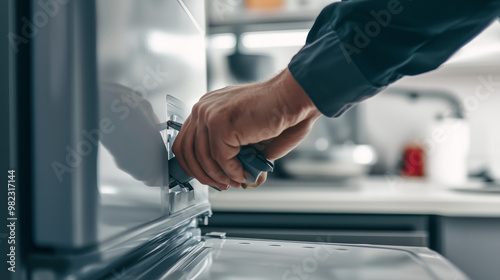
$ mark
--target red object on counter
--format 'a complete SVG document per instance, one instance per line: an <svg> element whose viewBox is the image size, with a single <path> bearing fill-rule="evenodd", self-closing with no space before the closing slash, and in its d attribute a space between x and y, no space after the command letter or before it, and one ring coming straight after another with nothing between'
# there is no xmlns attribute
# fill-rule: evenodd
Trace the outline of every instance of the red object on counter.
<svg viewBox="0 0 500 280"><path fill-rule="evenodd" d="M425 155L423 147L420 145L412 143L406 146L403 153L401 172L400 170L402 176L413 177L424 177L425 163L424 157Z"/></svg>

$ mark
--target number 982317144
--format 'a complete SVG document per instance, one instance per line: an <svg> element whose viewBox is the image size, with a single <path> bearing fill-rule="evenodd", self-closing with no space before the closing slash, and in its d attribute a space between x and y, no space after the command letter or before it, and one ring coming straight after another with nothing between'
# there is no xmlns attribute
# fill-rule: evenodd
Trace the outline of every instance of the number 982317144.
<svg viewBox="0 0 500 280"><path fill-rule="evenodd" d="M8 186L7 190L8 208L7 206L8 214L9 216L14 217L15 215L15 187L16 179L15 170L8 170Z"/></svg>

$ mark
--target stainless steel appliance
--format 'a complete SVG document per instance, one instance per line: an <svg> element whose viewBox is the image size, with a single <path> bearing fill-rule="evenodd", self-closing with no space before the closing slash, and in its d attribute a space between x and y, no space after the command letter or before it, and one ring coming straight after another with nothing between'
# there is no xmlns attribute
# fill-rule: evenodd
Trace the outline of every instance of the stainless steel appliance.
<svg viewBox="0 0 500 280"><path fill-rule="evenodd" d="M12 32L23 32L22 17L37 22L46 17L46 21L13 58L16 68L10 98L16 106L13 130L17 141L11 143L15 153L15 166L20 175L19 202L23 207L20 214L19 260L14 278L39 280L62 279L280 279L364 279L467 279L464 275L438 254L427 249L414 248L284 242L268 240L225 239L221 232L202 237L197 224L206 223L211 213L207 187L194 180L190 182L191 188L168 188L168 159L172 158L170 147L176 136L174 131L157 132L156 124L170 120L182 122L189 112L189 108L206 89L204 45L204 2L196 0L123 0L23 1L10 1L17 14ZM166 94L172 95L177 99L165 100Z"/></svg>

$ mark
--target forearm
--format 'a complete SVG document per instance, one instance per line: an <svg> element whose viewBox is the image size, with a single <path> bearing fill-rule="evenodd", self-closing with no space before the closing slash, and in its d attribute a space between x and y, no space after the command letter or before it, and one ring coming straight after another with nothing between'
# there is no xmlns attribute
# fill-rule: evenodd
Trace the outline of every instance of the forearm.
<svg viewBox="0 0 500 280"><path fill-rule="evenodd" d="M360 0L335 3L324 9L317 19L309 34L306 45L292 60L288 67L292 74L323 114L330 116L337 116L356 103L373 95L391 83L406 75L414 75L435 69L445 61L457 50L487 26L500 14L500 1L461 1L427 0L413 1L381 0Z"/></svg>

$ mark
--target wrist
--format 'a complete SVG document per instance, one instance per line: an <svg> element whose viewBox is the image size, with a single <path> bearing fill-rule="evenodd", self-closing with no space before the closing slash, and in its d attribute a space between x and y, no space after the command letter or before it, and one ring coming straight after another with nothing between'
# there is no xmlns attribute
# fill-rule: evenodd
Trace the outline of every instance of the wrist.
<svg viewBox="0 0 500 280"><path fill-rule="evenodd" d="M276 81L274 81L275 91L277 93L279 102L285 106L287 113L297 117L296 123L307 119L316 120L321 114L311 99L296 80L287 68L275 77Z"/></svg>

